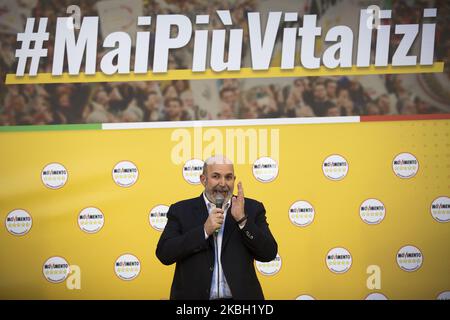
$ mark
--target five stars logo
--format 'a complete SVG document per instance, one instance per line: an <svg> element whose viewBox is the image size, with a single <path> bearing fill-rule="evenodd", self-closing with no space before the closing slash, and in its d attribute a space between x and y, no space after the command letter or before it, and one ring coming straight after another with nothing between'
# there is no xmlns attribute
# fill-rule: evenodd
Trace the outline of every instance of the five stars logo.
<svg viewBox="0 0 450 320"><path fill-rule="evenodd" d="M398 252L396 258L398 266L403 270L408 272L412 272L418 270L422 266L423 260L423 256L420 250L414 246L408 245L401 248Z"/></svg>
<svg viewBox="0 0 450 320"><path fill-rule="evenodd" d="M258 271L262 274L267 276L271 276L276 274L280 271L282 264L282 260L279 254L277 254L274 260L273 260L269 262L265 262L255 261L256 267Z"/></svg>
<svg viewBox="0 0 450 320"><path fill-rule="evenodd" d="M261 157L254 162L252 168L254 177L259 181L265 183L271 182L276 179L277 175L278 177L278 172L279 168L278 163L273 159L269 157Z"/></svg>
<svg viewBox="0 0 450 320"><path fill-rule="evenodd" d="M41 173L41 179L44 185L48 188L53 189L57 189L61 188L66 184L68 177L68 173L66 169L62 164L56 163L50 163L44 167Z"/></svg>
<svg viewBox="0 0 450 320"><path fill-rule="evenodd" d="M138 179L139 173L137 168L135 164L129 161L121 161L113 167L112 176L114 181L118 186L125 187L129 187L135 184Z"/></svg>
<svg viewBox="0 0 450 320"><path fill-rule="evenodd" d="M83 232L90 233L95 233L99 231L103 227L104 223L104 216L102 212L97 208L93 207L89 207L82 210L81 211L78 216L78 225Z"/></svg>
<svg viewBox="0 0 450 320"><path fill-rule="evenodd" d="M195 185L201 184L200 183L200 175L202 174L203 170L204 163L202 160L196 159L191 159L186 162L183 167L182 172L184 180L190 184Z"/></svg>
<svg viewBox="0 0 450 320"><path fill-rule="evenodd" d="M22 209L15 209L8 213L6 218L5 225L8 231L13 235L17 236L21 236L27 234L30 230L32 226L32 218L30 214L26 211Z"/></svg>
<svg viewBox="0 0 450 320"><path fill-rule="evenodd" d="M141 264L137 257L131 254L123 254L116 260L114 266L116 275L121 279L127 281L133 280L138 276L140 272Z"/></svg>
<svg viewBox="0 0 450 320"><path fill-rule="evenodd" d="M54 283L58 283L62 282L66 279L70 272L69 263L63 257L55 256L50 258L44 263L43 268L43 274L47 281Z"/></svg>
<svg viewBox="0 0 450 320"><path fill-rule="evenodd" d="M409 153L401 153L394 158L392 165L393 170L397 177L404 179L408 179L413 177L417 174L419 167L419 163L416 157Z"/></svg>
<svg viewBox="0 0 450 320"><path fill-rule="evenodd" d="M343 157L339 155L331 155L325 159L322 165L322 170L324 174L328 179L337 181L345 178L348 174L349 166L347 160Z"/></svg>
<svg viewBox="0 0 450 320"><path fill-rule="evenodd" d="M151 226L151 227L158 231L163 231L167 222L167 213L169 209L170 208L166 205L158 205L151 209L149 216L149 222Z"/></svg>
<svg viewBox="0 0 450 320"><path fill-rule="evenodd" d="M347 249L340 247L331 249L326 256L326 264L329 270L334 273L341 274L347 272L351 268L352 262L352 257L350 253Z"/></svg>

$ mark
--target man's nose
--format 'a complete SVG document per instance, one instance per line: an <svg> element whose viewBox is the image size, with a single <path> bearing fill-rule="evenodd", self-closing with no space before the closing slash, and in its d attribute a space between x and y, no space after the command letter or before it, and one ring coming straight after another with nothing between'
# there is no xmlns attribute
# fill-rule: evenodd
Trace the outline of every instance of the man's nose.
<svg viewBox="0 0 450 320"><path fill-rule="evenodd" d="M221 186L225 186L226 185L225 180L225 178L223 177L219 179L219 185Z"/></svg>

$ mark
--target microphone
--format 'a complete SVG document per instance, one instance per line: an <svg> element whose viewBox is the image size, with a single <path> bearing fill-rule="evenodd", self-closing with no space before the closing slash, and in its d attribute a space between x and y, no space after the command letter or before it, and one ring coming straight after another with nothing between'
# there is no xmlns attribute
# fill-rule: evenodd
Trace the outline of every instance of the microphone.
<svg viewBox="0 0 450 320"><path fill-rule="evenodd" d="M221 193L217 193L215 200L216 209L217 208L222 209L224 201L225 200L223 195ZM216 238L215 245L216 255L215 253L216 258L216 262L217 266L219 266L218 247L218 239L219 229L221 228L219 228L215 230L214 234ZM220 296L220 278L219 269L217 272L217 297L219 300Z"/></svg>
<svg viewBox="0 0 450 320"><path fill-rule="evenodd" d="M216 208L222 209L223 204L225 199L224 200L224 196L220 193L217 193L215 201ZM216 229L215 232L216 236L218 235L219 231L219 229Z"/></svg>
<svg viewBox="0 0 450 320"><path fill-rule="evenodd" d="M219 192L216 196L216 200L215 203L216 207L222 209L222 208L224 201L224 196L220 193Z"/></svg>

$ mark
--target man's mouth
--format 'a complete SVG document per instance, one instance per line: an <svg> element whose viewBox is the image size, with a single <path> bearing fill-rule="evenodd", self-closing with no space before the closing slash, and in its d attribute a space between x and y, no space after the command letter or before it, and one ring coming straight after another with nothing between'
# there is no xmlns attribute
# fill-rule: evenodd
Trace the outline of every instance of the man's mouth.
<svg viewBox="0 0 450 320"><path fill-rule="evenodd" d="M228 195L228 190L213 190L213 195L215 196L219 193L223 195L223 196L225 199Z"/></svg>

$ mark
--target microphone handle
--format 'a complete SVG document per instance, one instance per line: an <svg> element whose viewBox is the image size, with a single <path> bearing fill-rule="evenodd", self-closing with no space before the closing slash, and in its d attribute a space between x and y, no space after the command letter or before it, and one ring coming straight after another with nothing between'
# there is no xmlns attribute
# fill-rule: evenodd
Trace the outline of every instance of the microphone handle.
<svg viewBox="0 0 450 320"><path fill-rule="evenodd" d="M222 205L223 207L222 203L216 203L216 208L222 209ZM217 228L214 232L217 237L219 233L219 231L221 227Z"/></svg>

